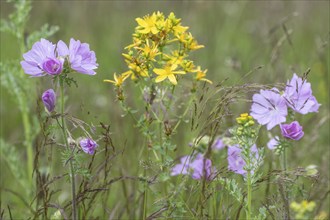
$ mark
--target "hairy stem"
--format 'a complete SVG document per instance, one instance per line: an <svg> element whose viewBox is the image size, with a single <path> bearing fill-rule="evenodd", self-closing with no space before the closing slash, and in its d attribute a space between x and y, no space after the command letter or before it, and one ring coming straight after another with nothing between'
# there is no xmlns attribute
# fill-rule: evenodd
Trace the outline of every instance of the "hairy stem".
<svg viewBox="0 0 330 220"><path fill-rule="evenodd" d="M25 138L25 143L27 154L27 163L28 179L30 184L32 185L33 177L32 179L33 169L33 149L31 137L31 127L29 119L29 114L27 110L21 112L23 121L24 132Z"/></svg>
<svg viewBox="0 0 330 220"><path fill-rule="evenodd" d="M69 161L71 178L72 199L72 218L73 220L77 220L77 212L75 191L76 186L75 185L75 174L73 166L72 157ZM66 126L64 118L64 84L63 79L60 79L61 100L61 124L62 124L61 128L63 135L64 141L67 148L68 149L70 149L67 138L66 130Z"/></svg>
<svg viewBox="0 0 330 220"><path fill-rule="evenodd" d="M251 218L251 214L252 198L252 191L251 176L251 172L249 169L247 172L247 219L250 220Z"/></svg>

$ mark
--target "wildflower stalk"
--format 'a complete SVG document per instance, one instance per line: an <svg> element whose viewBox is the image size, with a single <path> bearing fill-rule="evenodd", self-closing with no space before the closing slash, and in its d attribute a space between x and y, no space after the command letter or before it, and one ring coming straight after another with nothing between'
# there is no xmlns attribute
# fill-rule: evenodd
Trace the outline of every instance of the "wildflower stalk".
<svg viewBox="0 0 330 220"><path fill-rule="evenodd" d="M28 179L30 184L32 185L33 177L32 179L33 169L33 149L31 137L31 128L29 118L29 114L27 109L21 111L23 121L24 133L25 137L25 141L27 156L27 161ZM25 98L21 101L25 102ZM22 105L25 106L27 105Z"/></svg>
<svg viewBox="0 0 330 220"><path fill-rule="evenodd" d="M249 169L247 172L247 182L246 180L247 184L247 219L249 220L251 219L251 215L252 199L252 189L251 172Z"/></svg>
<svg viewBox="0 0 330 220"><path fill-rule="evenodd" d="M287 169L287 158L286 151L286 147L283 148L282 159L282 166L285 172Z"/></svg>
<svg viewBox="0 0 330 220"><path fill-rule="evenodd" d="M73 166L72 157L71 157L69 161L70 169L71 182L72 198L72 218L73 220L77 220L77 209L76 205L75 188L76 188L75 183L75 174ZM67 138L66 130L66 126L64 118L64 78L60 78L60 82L61 98L61 128L63 135L63 136L65 143L67 149L70 149L69 146Z"/></svg>

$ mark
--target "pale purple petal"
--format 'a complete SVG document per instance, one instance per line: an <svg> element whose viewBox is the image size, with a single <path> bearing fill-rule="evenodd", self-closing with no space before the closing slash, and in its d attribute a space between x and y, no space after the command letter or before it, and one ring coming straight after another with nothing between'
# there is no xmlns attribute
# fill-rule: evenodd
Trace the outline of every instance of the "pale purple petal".
<svg viewBox="0 0 330 220"><path fill-rule="evenodd" d="M44 105L49 112L52 112L54 110L56 103L56 95L53 89L48 89L50 90L46 90L42 95L42 100L44 104Z"/></svg>
<svg viewBox="0 0 330 220"><path fill-rule="evenodd" d="M69 54L69 50L66 44L61 40L57 43L57 51L59 56L64 57L68 56Z"/></svg>
<svg viewBox="0 0 330 220"><path fill-rule="evenodd" d="M33 76L43 76L45 72L46 73L52 75L60 74L62 70L63 62L60 60L56 58L55 49L55 45L47 40L43 39L42 39L38 42L37 42L33 45L31 50L24 54L23 55L24 61L21 62L21 65L24 70L25 73L30 75Z"/></svg>
<svg viewBox="0 0 330 220"><path fill-rule="evenodd" d="M271 150L277 149L276 148L279 143L278 140L279 140L278 136L276 136L273 138L267 143L267 147Z"/></svg>
<svg viewBox="0 0 330 220"><path fill-rule="evenodd" d="M89 45L86 43L81 43L78 39L77 41L72 38L70 41L69 50L69 59L71 68L76 71L80 73L91 75L95 75L97 73L93 70L98 67L98 63L97 65L96 60L95 52L90 50Z"/></svg>
<svg viewBox="0 0 330 220"><path fill-rule="evenodd" d="M286 121L287 112L287 108L285 100L279 93L277 89L273 88L272 90L260 90L260 94L254 94L252 98L253 102L250 115L257 120L259 124L263 125L267 125L267 129L270 130L277 125Z"/></svg>
<svg viewBox="0 0 330 220"><path fill-rule="evenodd" d="M83 151L88 154L93 155L95 151L95 150L98 146L98 144L93 140L89 138L85 138L80 141L80 145Z"/></svg>
<svg viewBox="0 0 330 220"><path fill-rule="evenodd" d="M293 109L295 111L301 114L306 114L312 112L317 112L320 105L312 94L311 84L304 79L299 77L294 73L293 77L292 78L287 84L283 97L284 97L289 107Z"/></svg>

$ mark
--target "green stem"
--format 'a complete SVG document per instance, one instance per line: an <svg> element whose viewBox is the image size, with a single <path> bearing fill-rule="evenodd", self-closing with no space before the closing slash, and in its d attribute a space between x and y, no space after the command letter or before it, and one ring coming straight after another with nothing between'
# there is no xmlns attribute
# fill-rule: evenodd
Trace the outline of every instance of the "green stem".
<svg viewBox="0 0 330 220"><path fill-rule="evenodd" d="M69 161L70 167L71 180L72 198L72 218L73 220L77 220L77 209L76 205L75 188L75 174L73 166L72 158L71 157ZM60 79L61 100L61 122L62 126L61 126L64 140L65 142L65 144L68 150L70 150L70 149L67 138L66 130L66 126L64 118L64 84L63 79Z"/></svg>
<svg viewBox="0 0 330 220"><path fill-rule="evenodd" d="M286 151L286 147L284 147L282 155L282 165L285 172L287 169L287 158Z"/></svg>
<svg viewBox="0 0 330 220"><path fill-rule="evenodd" d="M247 219L250 220L251 218L251 214L252 198L252 192L251 175L251 171L248 171L247 174Z"/></svg>
<svg viewBox="0 0 330 220"><path fill-rule="evenodd" d="M27 154L27 161L28 179L30 184L32 185L33 177L32 179L33 169L33 149L31 137L31 128L29 120L29 115L27 110L20 112L22 113L22 117L24 130L25 139L25 143Z"/></svg>

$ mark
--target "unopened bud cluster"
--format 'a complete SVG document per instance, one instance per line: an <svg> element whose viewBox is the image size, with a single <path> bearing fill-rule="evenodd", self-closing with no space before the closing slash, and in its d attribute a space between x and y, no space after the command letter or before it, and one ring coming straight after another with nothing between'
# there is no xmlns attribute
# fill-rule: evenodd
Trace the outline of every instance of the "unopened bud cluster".
<svg viewBox="0 0 330 220"><path fill-rule="evenodd" d="M253 128L252 127L255 123L252 117L253 116L248 115L248 113L244 113L239 115L241 116L237 118L236 119L237 124L238 122L238 126L236 130L236 135L239 137L246 137L255 138L256 136L256 130Z"/></svg>

